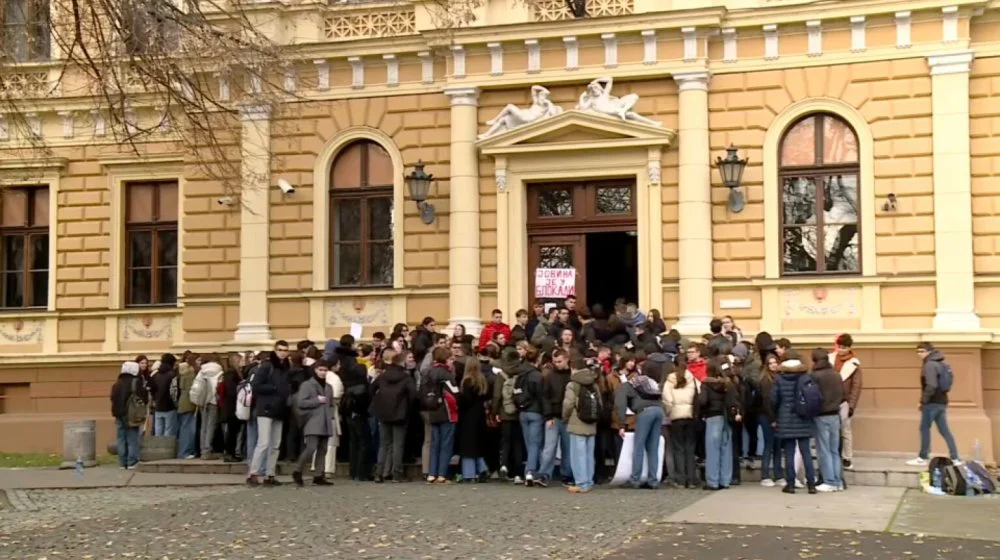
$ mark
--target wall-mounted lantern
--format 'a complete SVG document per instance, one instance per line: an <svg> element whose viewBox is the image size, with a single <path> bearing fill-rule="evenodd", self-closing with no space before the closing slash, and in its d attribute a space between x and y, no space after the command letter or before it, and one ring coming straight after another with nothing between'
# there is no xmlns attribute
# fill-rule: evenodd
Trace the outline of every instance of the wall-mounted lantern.
<svg viewBox="0 0 1000 560"><path fill-rule="evenodd" d="M722 178L723 183L730 191L729 193L728 204L730 211L737 213L743 210L745 206L745 198L741 188L743 174L748 162L748 158L740 159L738 155L738 149L732 145L727 150L727 155L725 158L717 157L716 164Z"/></svg>
<svg viewBox="0 0 1000 560"><path fill-rule="evenodd" d="M422 222L426 224L432 224L435 218L435 210L434 206L426 201L428 196L433 175L427 174L424 170L425 165L422 161L418 161L415 165L413 171L408 175L404 177L410 194L410 198L416 203L419 210Z"/></svg>

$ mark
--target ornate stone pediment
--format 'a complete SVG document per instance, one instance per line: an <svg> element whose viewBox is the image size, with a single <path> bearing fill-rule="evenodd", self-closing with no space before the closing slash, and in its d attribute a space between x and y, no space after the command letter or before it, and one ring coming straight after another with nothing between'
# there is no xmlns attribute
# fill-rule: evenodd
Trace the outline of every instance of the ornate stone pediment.
<svg viewBox="0 0 1000 560"><path fill-rule="evenodd" d="M594 112L574 109L480 140L477 144L483 154L488 155L591 149L600 151L609 149L648 146L670 146L676 137L676 132L666 128L638 122L621 120Z"/></svg>

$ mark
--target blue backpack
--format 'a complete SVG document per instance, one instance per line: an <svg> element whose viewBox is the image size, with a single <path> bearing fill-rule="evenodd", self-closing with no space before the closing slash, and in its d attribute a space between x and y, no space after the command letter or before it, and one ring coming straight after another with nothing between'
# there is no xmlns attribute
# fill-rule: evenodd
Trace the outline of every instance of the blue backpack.
<svg viewBox="0 0 1000 560"><path fill-rule="evenodd" d="M820 390L814 379L809 374L801 374L797 382L796 389L796 397L794 405L794 410L796 414L803 418L812 419L818 416L822 409L823 398Z"/></svg>
<svg viewBox="0 0 1000 560"><path fill-rule="evenodd" d="M954 375L951 366L944 362L940 362L943 368L938 375L938 389L943 392L948 393L952 387L954 379Z"/></svg>

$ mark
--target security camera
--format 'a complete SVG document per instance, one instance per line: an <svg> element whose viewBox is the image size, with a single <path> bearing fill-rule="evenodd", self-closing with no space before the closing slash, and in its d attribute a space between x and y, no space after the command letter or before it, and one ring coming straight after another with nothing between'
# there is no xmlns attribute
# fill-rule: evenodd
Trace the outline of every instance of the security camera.
<svg viewBox="0 0 1000 560"><path fill-rule="evenodd" d="M278 179L278 186L285 195L290 195L295 193L295 187L286 180L284 179Z"/></svg>
<svg viewBox="0 0 1000 560"><path fill-rule="evenodd" d="M220 198L216 201L220 206L231 207L235 204L235 199L230 196L226 196Z"/></svg>

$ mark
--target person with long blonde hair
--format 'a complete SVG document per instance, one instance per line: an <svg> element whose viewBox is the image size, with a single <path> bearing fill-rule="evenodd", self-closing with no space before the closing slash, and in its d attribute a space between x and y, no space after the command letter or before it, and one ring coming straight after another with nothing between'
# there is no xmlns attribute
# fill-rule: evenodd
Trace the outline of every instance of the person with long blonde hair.
<svg viewBox="0 0 1000 560"><path fill-rule="evenodd" d="M486 440L487 418L487 408L489 401L489 384L483 373L478 360L466 360L459 392L459 408L457 452L461 459L461 476L460 480L485 482L489 473L484 457L485 453L484 444Z"/></svg>

